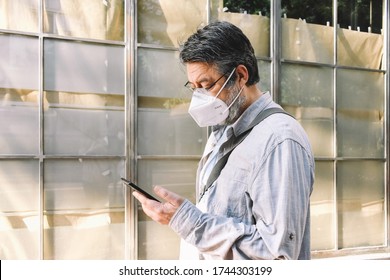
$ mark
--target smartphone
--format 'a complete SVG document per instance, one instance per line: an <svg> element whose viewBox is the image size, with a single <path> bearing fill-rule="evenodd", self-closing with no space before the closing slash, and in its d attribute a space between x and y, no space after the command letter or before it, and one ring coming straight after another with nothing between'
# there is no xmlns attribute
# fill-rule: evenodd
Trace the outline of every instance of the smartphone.
<svg viewBox="0 0 390 280"><path fill-rule="evenodd" d="M144 195L146 197L152 200L154 200L158 202L160 202L159 200L144 190L142 189L138 186L132 182L124 178L121 178L122 182L123 180L127 186L131 186L130 187Z"/></svg>

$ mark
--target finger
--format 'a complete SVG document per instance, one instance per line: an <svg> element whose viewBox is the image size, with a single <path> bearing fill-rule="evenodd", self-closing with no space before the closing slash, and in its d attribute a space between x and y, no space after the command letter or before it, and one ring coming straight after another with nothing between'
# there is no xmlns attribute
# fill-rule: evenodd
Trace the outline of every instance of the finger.
<svg viewBox="0 0 390 280"><path fill-rule="evenodd" d="M146 197L142 194L136 191L135 190L132 194L140 203L145 214L152 218L154 220L160 222L161 218L161 211L160 209L162 205L159 203L153 200L151 200Z"/></svg>
<svg viewBox="0 0 390 280"><path fill-rule="evenodd" d="M172 205L176 207L180 206L184 200L184 198L183 198L177 194L166 189L160 186L155 186L154 188L154 192L161 198L168 202Z"/></svg>
<svg viewBox="0 0 390 280"><path fill-rule="evenodd" d="M141 204L143 210L145 214L151 218L153 220L161 224L166 225L168 224L172 216L176 210L173 205L167 202L166 201L163 205L162 203L151 200L141 194L141 193L135 191L134 190L133 195Z"/></svg>
<svg viewBox="0 0 390 280"><path fill-rule="evenodd" d="M141 193L137 191L133 191L133 195L142 205L159 205L162 204L158 201L150 199ZM149 207L151 206L147 206Z"/></svg>
<svg viewBox="0 0 390 280"><path fill-rule="evenodd" d="M149 199L147 198L143 195L140 193L136 191L133 191L132 193L135 198L142 204L147 203L145 202Z"/></svg>

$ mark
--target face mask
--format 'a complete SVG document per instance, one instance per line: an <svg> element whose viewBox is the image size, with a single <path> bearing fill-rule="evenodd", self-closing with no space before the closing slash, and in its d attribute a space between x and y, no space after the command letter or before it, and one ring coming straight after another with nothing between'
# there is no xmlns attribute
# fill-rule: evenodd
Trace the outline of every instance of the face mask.
<svg viewBox="0 0 390 280"><path fill-rule="evenodd" d="M232 103L228 106L221 99L217 98L220 93L224 88L231 77L235 70L234 68L233 70L219 91L216 96L211 96L207 90L203 88L198 88L194 90L189 109L189 113L195 121L200 127L212 126L220 124L225 121L229 114L229 109L237 99L241 92L243 88L240 91L235 98Z"/></svg>

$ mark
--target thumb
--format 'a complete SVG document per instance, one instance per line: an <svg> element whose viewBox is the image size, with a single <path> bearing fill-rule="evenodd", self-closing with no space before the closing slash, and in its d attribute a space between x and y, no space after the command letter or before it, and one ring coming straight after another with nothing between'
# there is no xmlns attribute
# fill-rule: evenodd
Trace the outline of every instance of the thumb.
<svg viewBox="0 0 390 280"><path fill-rule="evenodd" d="M154 189L154 191L158 196L166 201L176 207L180 206L183 203L184 199L184 198L175 193L168 190L160 186L155 186Z"/></svg>

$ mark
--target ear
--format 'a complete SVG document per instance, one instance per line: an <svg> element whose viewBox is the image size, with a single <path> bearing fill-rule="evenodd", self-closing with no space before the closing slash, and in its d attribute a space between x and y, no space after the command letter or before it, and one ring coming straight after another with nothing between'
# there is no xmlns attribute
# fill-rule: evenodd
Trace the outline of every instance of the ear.
<svg viewBox="0 0 390 280"><path fill-rule="evenodd" d="M248 81L249 77L248 69L243 65L241 64L236 67L236 72L239 79L239 83L241 87L245 85L246 85L247 81Z"/></svg>

